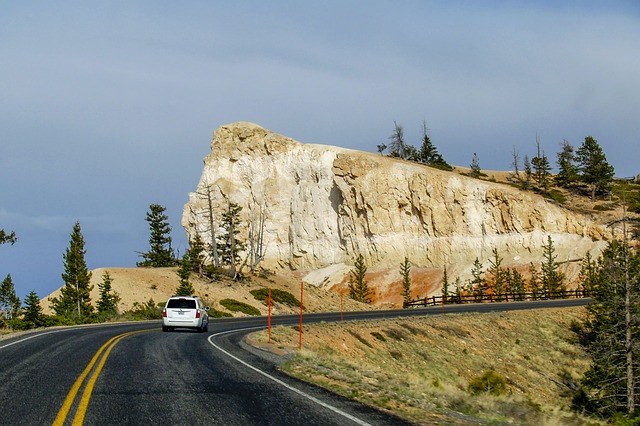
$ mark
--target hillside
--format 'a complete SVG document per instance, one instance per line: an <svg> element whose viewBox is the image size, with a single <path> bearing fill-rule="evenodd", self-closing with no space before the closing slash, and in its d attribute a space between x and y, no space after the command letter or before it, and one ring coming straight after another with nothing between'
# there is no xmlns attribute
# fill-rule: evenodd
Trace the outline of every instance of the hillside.
<svg viewBox="0 0 640 426"><path fill-rule="evenodd" d="M305 327L303 350L298 352L298 332L293 328L277 327L272 330L270 347L296 354L281 367L288 373L346 396L397 414L417 424L471 425L475 424L564 425L598 425L593 419L587 420L570 411L571 399L578 381L589 364L589 357L577 343L577 335L571 330L572 324L584 320L585 308L564 308L477 314L450 314L445 316L309 325ZM473 396L467 391L469 383L490 369L506 379L506 392L499 396L484 394ZM250 335L248 342L268 350L266 330Z"/></svg>
<svg viewBox="0 0 640 426"><path fill-rule="evenodd" d="M118 307L121 313L133 309L134 303L143 304L150 300L161 304L174 293L180 283L176 268L100 268L92 271L91 283L94 287L90 296L93 302L99 299L98 283L102 282L103 273L108 271L112 281L112 289L122 297ZM250 294L251 290L262 288L278 289L287 291L300 298L300 282L295 276L284 274L265 278L255 276L239 283L225 278L214 280L199 277L194 274L190 279L196 294L214 309L226 312L228 311L220 305L219 301L227 298L240 301L255 307L263 314L267 313L267 306ZM342 299L339 294L320 289L307 284L304 288L304 304L306 312L340 311L341 303L344 310L357 310L372 309L372 307L350 300L347 296ZM275 304L272 308L273 315L300 312L298 308ZM45 313L51 313L50 298L59 296L59 289L43 299L42 304ZM244 314L235 312L236 316Z"/></svg>

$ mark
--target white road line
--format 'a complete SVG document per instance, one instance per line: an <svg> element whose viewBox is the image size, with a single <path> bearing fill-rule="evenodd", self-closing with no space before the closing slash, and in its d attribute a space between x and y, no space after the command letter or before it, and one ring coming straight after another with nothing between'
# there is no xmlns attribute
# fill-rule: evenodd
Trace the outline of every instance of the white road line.
<svg viewBox="0 0 640 426"><path fill-rule="evenodd" d="M215 344L212 339L217 336L242 331L265 328L261 327L256 327L222 332L211 335L208 340L211 345L229 357L278 384L308 399L313 402L338 414L352 421L357 424L364 426L371 426L370 424L352 415L341 410L318 399L284 382L257 368L238 358Z"/></svg>

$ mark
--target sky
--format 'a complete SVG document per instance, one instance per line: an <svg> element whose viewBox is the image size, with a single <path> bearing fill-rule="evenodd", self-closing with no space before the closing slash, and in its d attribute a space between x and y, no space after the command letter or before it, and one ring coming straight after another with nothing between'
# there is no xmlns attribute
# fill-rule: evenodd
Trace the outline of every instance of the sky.
<svg viewBox="0 0 640 426"><path fill-rule="evenodd" d="M377 144L387 143L396 122L404 128L406 142L419 147L424 121L432 141L448 163L468 167L475 151L482 169L510 170L513 150L534 157L537 137L553 165L563 138L577 148L587 135L596 138L620 178L640 174L640 4L636 1L509 1L349 0L314 2L288 1L64 1L0 1L0 228L18 234L16 245L0 245L0 280L10 273L20 298L34 289L42 299L62 285L63 259L74 223L79 220L86 244L87 267L133 267L148 248L149 229L145 217L151 203L165 206L172 228L173 247L183 254L188 245L180 221L189 192L195 191L215 128L230 123L246 120L302 142L377 152Z"/></svg>

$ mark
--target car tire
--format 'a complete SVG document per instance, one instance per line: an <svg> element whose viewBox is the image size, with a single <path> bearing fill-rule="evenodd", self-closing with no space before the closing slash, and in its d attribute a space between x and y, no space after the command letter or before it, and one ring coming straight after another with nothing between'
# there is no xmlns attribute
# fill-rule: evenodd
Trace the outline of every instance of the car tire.
<svg viewBox="0 0 640 426"><path fill-rule="evenodd" d="M204 333L205 332L208 332L208 322L203 328Z"/></svg>
<svg viewBox="0 0 640 426"><path fill-rule="evenodd" d="M162 326L162 330L163 332L167 332L170 331L169 327L165 326Z"/></svg>

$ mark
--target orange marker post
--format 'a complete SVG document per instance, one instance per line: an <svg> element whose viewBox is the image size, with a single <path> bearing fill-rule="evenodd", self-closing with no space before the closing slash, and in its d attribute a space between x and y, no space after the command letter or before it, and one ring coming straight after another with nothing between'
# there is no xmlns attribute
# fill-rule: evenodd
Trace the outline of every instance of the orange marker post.
<svg viewBox="0 0 640 426"><path fill-rule="evenodd" d="M300 295L300 314L299 335L299 349L302 349L303 326L303 300L304 288L304 284L301 280L300 287L301 292Z"/></svg>
<svg viewBox="0 0 640 426"><path fill-rule="evenodd" d="M268 302L267 300L268 306L268 343L270 343L271 329L271 288L269 288L268 291Z"/></svg>

